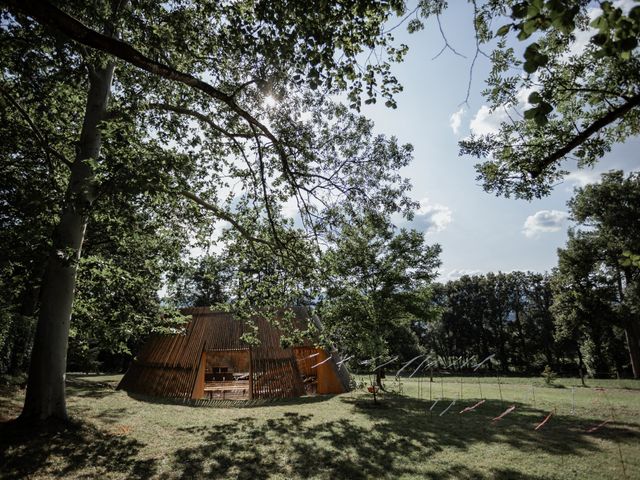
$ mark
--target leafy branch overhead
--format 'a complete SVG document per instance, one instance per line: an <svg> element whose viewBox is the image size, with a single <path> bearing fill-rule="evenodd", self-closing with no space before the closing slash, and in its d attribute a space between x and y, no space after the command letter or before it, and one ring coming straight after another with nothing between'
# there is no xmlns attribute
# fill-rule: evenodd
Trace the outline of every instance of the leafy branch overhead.
<svg viewBox="0 0 640 480"><path fill-rule="evenodd" d="M576 160L578 168L593 165L615 144L640 132L640 74L640 64L637 47L640 34L640 6L632 6L627 12L609 2L600 2L597 6L585 1L529 0L512 4L507 18L512 21L496 29L495 36L488 35L484 40L497 41L497 47L492 54L492 71L484 93L493 111L505 111L508 118L496 134L474 135L460 142L460 153L474 156L484 161L477 165L478 177L486 190L501 195L531 199L548 194L553 186L567 173L567 160ZM502 6L489 1L481 9L480 19L487 25L505 18L502 14ZM513 32L519 41L535 40L524 47L523 60L519 58L508 39ZM578 34L589 36L589 42L584 46L576 40Z"/></svg>
<svg viewBox="0 0 640 480"><path fill-rule="evenodd" d="M43 252L18 259L29 285L39 286L37 296L27 287L11 302L21 303L21 294L34 299L32 311L38 316L24 416L33 419L66 418L64 379L69 335L84 355L95 350L91 337L116 343L139 334L134 325L150 326L127 314L135 309L118 305L129 287L153 300L144 306L138 296L130 301L144 309L146 321L158 313L156 295L165 273L194 245L209 248L219 232L240 246L234 251L243 274L237 285L252 309L268 303L281 306L304 296L324 239L345 220L369 209L388 215L399 211L408 214L414 203L406 196L410 185L397 172L411 160L411 147L375 133L371 122L330 100L337 94L346 94L352 109L359 109L361 97L371 103L381 97L389 107L401 87L390 72L391 63L401 61L406 50L383 27L388 18L405 13L403 1L376 3L366 0L321 2L311 11L306 1L174 2L83 1L61 2L6 0L1 8L2 111L3 165L8 167L12 184L0 190L8 214L9 240L24 234L20 226L32 223L31 209L45 220L31 249ZM122 332L110 336L95 313L104 305L114 312L109 320ZM23 213L22 201L33 186L39 194Z"/></svg>
<svg viewBox="0 0 640 480"><path fill-rule="evenodd" d="M402 167L407 161L393 159L407 154L406 147L396 148L395 141L378 139L370 154L377 155L376 161L363 161L357 170L349 166L364 160L359 157L333 159L336 153L335 140L327 134L338 131L319 121L329 112L322 99L312 101L300 95L307 86L316 91L321 85L324 95L346 90L356 109L364 87L369 103L380 93L391 104L400 87L389 71L389 62L401 60L406 46L393 47L391 35L383 32L381 26L392 13L400 13L403 7L401 1L374 8L366 2L346 5L328 3L312 17L303 5L292 1L287 10L283 5L258 6L255 11L212 3L204 13L192 6L172 9L131 5L133 16L148 19L142 25L126 24L126 13L118 21L125 26L121 37L102 33L49 2L15 2L8 3L15 12L24 13L41 24L77 42L81 51L86 47L108 54L153 75L189 87L179 93L183 100L177 105L162 100L168 87L124 69L133 81L148 89L146 95L160 97L145 106L129 99L131 110L120 119L150 107L196 118L210 129L206 139L190 138L191 146L215 140L217 149L226 142L224 150L245 164L246 170L231 164L228 175L240 177L254 197L256 216L266 212L276 246L280 244L274 218L278 202L292 197L298 206L305 224L317 237L324 217L318 210L329 211L330 197L338 195L333 201L365 201L390 206L388 199L374 200L376 182L385 186L385 195L395 190L394 186L401 178L385 173L391 161ZM247 232L230 210L214 204L205 192L194 191L190 185L181 185L175 190L208 210L219 219L229 221L243 232ZM220 52L218 59L191 51L196 32L185 33L184 16L195 22L201 13L215 20L203 25L212 40L202 41L202 52ZM163 40L189 46L185 55L177 45L160 52L144 39L151 40L158 27L165 31ZM260 103L268 94L290 104L265 112ZM305 111L316 112L314 128L294 119ZM379 51L363 63L357 60L364 48L385 50L381 58ZM350 176L357 173L372 179L363 185ZM153 121L159 129L169 125L155 115ZM348 113L335 110L329 115L346 117ZM253 55L258 64L243 65ZM151 24L154 16L159 17L161 27ZM203 81L198 77L213 78L218 83ZM350 121L355 129L366 124ZM399 195L408 188L400 182ZM246 36L250 34L253 42L247 45ZM357 140L353 131L347 141ZM135 48L127 39L141 44ZM233 69L228 62L239 62ZM333 143L331 150L321 147Z"/></svg>

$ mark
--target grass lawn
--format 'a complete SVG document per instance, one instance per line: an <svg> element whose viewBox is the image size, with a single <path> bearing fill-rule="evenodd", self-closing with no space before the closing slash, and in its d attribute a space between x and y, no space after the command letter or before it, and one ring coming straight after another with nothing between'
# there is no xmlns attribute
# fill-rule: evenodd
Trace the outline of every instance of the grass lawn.
<svg viewBox="0 0 640 480"><path fill-rule="evenodd" d="M640 381L588 381L588 388L571 388L575 381L558 380L556 388L544 387L539 379L505 379L499 388L496 379L444 378L404 380L401 394L382 395L377 406L364 390L339 396L304 398L274 403L244 404L239 409L228 402L201 406L174 404L159 399L136 397L112 389L119 376L69 376L68 407L74 422L61 431L26 431L9 420L18 415L24 392L2 390L0 400L0 477L6 478L139 478L356 479L360 478L511 479L640 479ZM481 390L486 402L473 411L461 415L459 410L478 401ZM491 419L513 404L516 410L494 423ZM543 428L535 432L534 426L553 410L554 414ZM592 434L587 429L605 420L611 421ZM456 398L456 403L443 416L439 414ZM434 399L445 396L429 411ZM576 400L572 414L572 392Z"/></svg>

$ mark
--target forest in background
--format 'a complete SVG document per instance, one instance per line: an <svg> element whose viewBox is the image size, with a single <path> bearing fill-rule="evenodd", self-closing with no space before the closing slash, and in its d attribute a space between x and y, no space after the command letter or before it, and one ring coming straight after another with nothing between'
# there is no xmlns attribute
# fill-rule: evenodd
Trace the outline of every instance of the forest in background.
<svg viewBox="0 0 640 480"><path fill-rule="evenodd" d="M499 368L530 373L549 362L562 371L584 368L595 375L640 374L638 173L609 172L600 183L579 189L568 207L575 225L558 256L558 268L542 278L530 273L489 274L436 285L440 246L427 244L422 231L394 229L392 215L412 219L418 204L409 196L410 182L398 173L412 161L412 146L374 131L373 123L359 113L360 104L381 101L391 109L402 87L391 68L406 56L407 46L395 41L392 22L415 33L448 7L440 0L372 2L366 0L322 2L311 11L306 2L105 2L8 0L1 5L0 52L0 245L0 370L9 375L29 374L23 419L66 419L65 376L66 367L122 369L148 333L174 331L185 323L179 308L190 303L223 304L246 320L258 311L272 313L288 304L313 305L326 324L325 341L360 359L424 351L448 359L495 352ZM461 154L478 158L477 178L488 193L530 200L546 196L567 173L568 158L582 168L595 165L612 146L640 134L639 56L640 10L600 1L598 15L591 19L589 1L508 1L469 2L476 42L475 58L484 54L492 63L484 96L491 109L503 109L509 118L495 133L469 136L459 143ZM216 229L222 232L222 253L188 261L194 245L208 252ZM589 43L575 52L576 31L588 32ZM297 221L283 214L287 201L297 205ZM620 354L620 344L627 345L628 362ZM524 108L517 99L525 92L529 95Z"/></svg>
<svg viewBox="0 0 640 480"><path fill-rule="evenodd" d="M639 267L636 260L625 254L639 242L634 223L640 204L640 175L612 171L602 177L601 182L577 190L569 205L574 224L565 247L558 250L558 266L549 273L515 272L466 276L442 284L436 280L440 246L426 244L422 233L399 229L375 215L342 229L333 247L324 252L316 273L321 288L307 291L294 303L308 306L326 322L325 340L337 346L345 355L355 355L350 367L355 371L367 371L360 362L375 356L400 356L390 369L422 353L438 360L438 368L464 372L489 355L496 356L485 368L505 374L539 375L547 366L561 375L585 375L602 378L634 377L626 329L637 313ZM205 306L221 308L233 301L234 287L253 267L232 252L241 246L231 243L225 251L194 257L175 257L168 274L158 268L150 288L147 277L133 274L137 251L114 256L106 241L94 255L91 243L80 267L78 288L69 347L69 370L86 372L123 371L150 332L176 331L185 319L177 313L185 306ZM27 371L30 341L34 333L33 298L25 293L3 309L6 320L0 341L0 373L21 378ZM132 269L105 270L99 266L131 261Z"/></svg>

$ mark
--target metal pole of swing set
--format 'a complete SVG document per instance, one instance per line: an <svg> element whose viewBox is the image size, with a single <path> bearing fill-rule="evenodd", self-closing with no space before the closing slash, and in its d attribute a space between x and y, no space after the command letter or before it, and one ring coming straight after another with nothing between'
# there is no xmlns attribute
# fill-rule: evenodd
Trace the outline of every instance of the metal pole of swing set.
<svg viewBox="0 0 640 480"><path fill-rule="evenodd" d="M252 400L254 396L253 389L254 391L254 377L253 366L252 349L250 345L249 347L249 399Z"/></svg>
<svg viewBox="0 0 640 480"><path fill-rule="evenodd" d="M477 371L480 367L481 366L487 362L489 362L494 356L495 358L495 354L491 354L484 359L475 366L473 372ZM482 393L481 385L479 376L478 378L478 384L479 386L481 399L483 398ZM501 397L502 399L502 394Z"/></svg>
<svg viewBox="0 0 640 480"><path fill-rule="evenodd" d="M422 367L429 359L428 357L421 362L411 374L408 378L412 378L417 372L419 372ZM420 375L418 378L418 393L419 399L422 399L422 379ZM430 364L426 366L428 367Z"/></svg>
<svg viewBox="0 0 640 480"><path fill-rule="evenodd" d="M534 409L536 406L535 391L534 386L532 383L531 387L531 391L533 399Z"/></svg>
<svg viewBox="0 0 640 480"><path fill-rule="evenodd" d="M377 386L373 379L372 380L372 375L376 375L372 372L370 372L369 375L369 381L372 394L373 392L374 400L374 404L377 404L376 394L376 390Z"/></svg>

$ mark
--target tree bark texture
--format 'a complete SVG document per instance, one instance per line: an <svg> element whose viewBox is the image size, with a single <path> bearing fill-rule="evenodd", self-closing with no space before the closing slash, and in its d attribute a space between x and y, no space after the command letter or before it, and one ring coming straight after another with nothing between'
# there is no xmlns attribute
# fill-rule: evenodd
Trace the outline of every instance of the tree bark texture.
<svg viewBox="0 0 640 480"><path fill-rule="evenodd" d="M636 323L634 323L633 319L629 319L626 323L625 328L625 334L630 357L630 361L634 378L636 379L640 378L640 329Z"/></svg>
<svg viewBox="0 0 640 480"><path fill-rule="evenodd" d="M101 144L100 123L104 117L108 103L114 70L114 64L110 62L103 66L93 70L90 75L90 85L82 130L75 160L72 165L70 178L59 222L55 229L53 241L41 287L40 308L28 378L26 397L21 419L37 421L52 419L66 420L67 416L65 397L65 380L67 349L77 270L90 209L96 196L93 161L98 161Z"/></svg>

